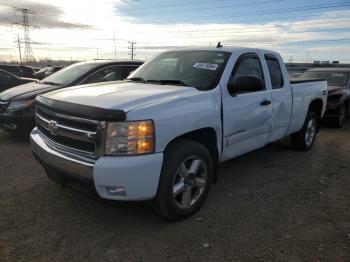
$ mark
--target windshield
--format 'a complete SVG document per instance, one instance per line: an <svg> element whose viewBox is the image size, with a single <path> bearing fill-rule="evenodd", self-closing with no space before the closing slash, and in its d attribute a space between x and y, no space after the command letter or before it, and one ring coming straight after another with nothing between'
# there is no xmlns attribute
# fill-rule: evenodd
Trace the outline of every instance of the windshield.
<svg viewBox="0 0 350 262"><path fill-rule="evenodd" d="M96 64L83 62L84 63L77 63L62 69L51 75L41 80L41 83L48 83L62 86L66 86L70 84L92 69L96 67Z"/></svg>
<svg viewBox="0 0 350 262"><path fill-rule="evenodd" d="M128 77L129 80L140 81L147 83L152 83L159 82L160 84L181 85L190 86L202 90L208 90L214 88L218 83L230 55L228 52L214 51L172 51L163 53L153 58L138 69Z"/></svg>
<svg viewBox="0 0 350 262"><path fill-rule="evenodd" d="M347 72L325 71L308 71L304 73L297 79L305 80L303 79L325 79L327 82L328 86L342 86L346 85L348 78L348 74Z"/></svg>

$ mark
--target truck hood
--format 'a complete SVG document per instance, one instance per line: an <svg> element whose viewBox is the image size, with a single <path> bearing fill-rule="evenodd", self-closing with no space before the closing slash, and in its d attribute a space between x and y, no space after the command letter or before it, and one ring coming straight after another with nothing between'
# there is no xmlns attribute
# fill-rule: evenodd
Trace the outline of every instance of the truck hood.
<svg viewBox="0 0 350 262"><path fill-rule="evenodd" d="M0 93L0 100L5 100L3 101L11 100L16 99L14 100L28 99L35 98L36 95L51 91L62 87L51 85L38 83L36 82L31 82L25 84L14 87L4 91L4 92Z"/></svg>
<svg viewBox="0 0 350 262"><path fill-rule="evenodd" d="M130 82L109 82L96 84L77 86L51 92L42 96L51 99L70 103L109 109L120 109L126 112L136 108L155 103L167 99L173 99L188 96L200 92L196 89L192 87L167 85L149 84Z"/></svg>

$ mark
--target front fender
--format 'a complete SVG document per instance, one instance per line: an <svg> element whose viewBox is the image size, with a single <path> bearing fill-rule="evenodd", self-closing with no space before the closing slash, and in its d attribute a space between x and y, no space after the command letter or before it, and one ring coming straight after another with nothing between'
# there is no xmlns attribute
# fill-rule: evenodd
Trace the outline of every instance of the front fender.
<svg viewBox="0 0 350 262"><path fill-rule="evenodd" d="M211 127L215 130L217 137L219 153L221 151L222 129L220 113L221 109L221 98L219 88L208 91L199 91L189 96L180 96L170 100L162 101L131 110L132 111L127 112L127 120L132 120L153 119L155 124L156 138L156 153L163 152L169 143L176 138L182 135L199 129Z"/></svg>

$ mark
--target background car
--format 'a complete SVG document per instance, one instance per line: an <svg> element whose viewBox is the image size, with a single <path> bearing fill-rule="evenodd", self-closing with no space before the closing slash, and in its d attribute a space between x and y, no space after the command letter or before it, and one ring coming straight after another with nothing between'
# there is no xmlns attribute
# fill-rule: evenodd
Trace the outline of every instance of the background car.
<svg viewBox="0 0 350 262"><path fill-rule="evenodd" d="M33 82L37 81L36 79L28 78L18 77L10 73L0 69L0 92L4 91L12 87L20 85L31 82Z"/></svg>
<svg viewBox="0 0 350 262"><path fill-rule="evenodd" d="M19 77L24 77L33 78L34 76L35 71L33 67L21 65L0 65L0 69L1 69Z"/></svg>
<svg viewBox="0 0 350 262"><path fill-rule="evenodd" d="M64 67L62 66L47 66L43 68L34 73L34 78L42 80L40 79L42 79L52 74L53 73L58 71Z"/></svg>
<svg viewBox="0 0 350 262"><path fill-rule="evenodd" d="M334 67L330 68L318 68L310 69L303 73L297 80L310 79L325 79L328 84L328 94L327 111L325 116L326 120L329 119L334 126L339 128L343 127L346 121L347 116L350 115L350 68L337 68Z"/></svg>
<svg viewBox="0 0 350 262"><path fill-rule="evenodd" d="M124 61L102 60L95 61L81 62L69 66L35 83L30 83L12 88L0 93L0 125L9 129L17 129L22 127L26 128L27 127L31 128L35 123L35 100L36 96L42 94L55 90L77 85L93 83L105 81L114 81L126 79L130 73L140 66L144 62L138 61Z"/></svg>
<svg viewBox="0 0 350 262"><path fill-rule="evenodd" d="M297 78L308 69L304 67L287 67L287 69L289 76L291 79L295 79Z"/></svg>
<svg viewBox="0 0 350 262"><path fill-rule="evenodd" d="M62 66L53 66L49 67L46 71L45 69L44 76L45 77L47 77L52 74L62 69L64 67Z"/></svg>

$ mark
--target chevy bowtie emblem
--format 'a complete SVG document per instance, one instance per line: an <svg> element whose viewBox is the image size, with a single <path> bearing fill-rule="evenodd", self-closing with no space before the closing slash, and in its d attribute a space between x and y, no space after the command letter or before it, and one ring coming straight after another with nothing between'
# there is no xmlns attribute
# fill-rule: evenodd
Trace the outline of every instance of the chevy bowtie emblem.
<svg viewBox="0 0 350 262"><path fill-rule="evenodd" d="M58 130L57 123L56 121L51 120L48 124L48 128L51 134L55 135Z"/></svg>

